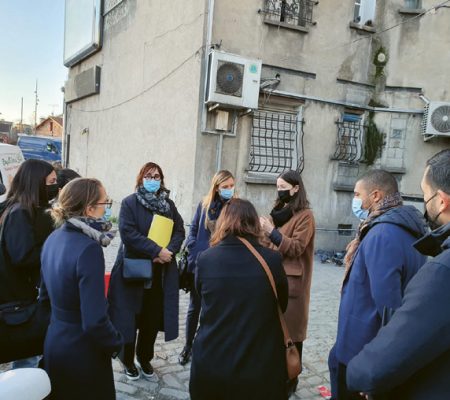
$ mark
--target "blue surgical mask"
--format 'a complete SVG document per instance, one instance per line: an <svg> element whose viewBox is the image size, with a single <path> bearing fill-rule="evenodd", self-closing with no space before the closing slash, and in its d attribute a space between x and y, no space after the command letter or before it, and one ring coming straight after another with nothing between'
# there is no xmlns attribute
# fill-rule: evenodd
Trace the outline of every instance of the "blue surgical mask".
<svg viewBox="0 0 450 400"><path fill-rule="evenodd" d="M105 212L103 216L103 220L107 221L111 218L112 214L112 212L111 208L105 208Z"/></svg>
<svg viewBox="0 0 450 400"><path fill-rule="evenodd" d="M369 210L362 209L362 199L354 197L352 201L352 210L355 216L361 220L365 220L368 216L369 214Z"/></svg>
<svg viewBox="0 0 450 400"><path fill-rule="evenodd" d="M232 189L219 189L219 194L222 199L227 200L231 199L233 197L234 193L234 188L230 188Z"/></svg>
<svg viewBox="0 0 450 400"><path fill-rule="evenodd" d="M161 183L161 182L156 180L150 179L144 179L143 184L145 190L151 193L155 193L160 189Z"/></svg>

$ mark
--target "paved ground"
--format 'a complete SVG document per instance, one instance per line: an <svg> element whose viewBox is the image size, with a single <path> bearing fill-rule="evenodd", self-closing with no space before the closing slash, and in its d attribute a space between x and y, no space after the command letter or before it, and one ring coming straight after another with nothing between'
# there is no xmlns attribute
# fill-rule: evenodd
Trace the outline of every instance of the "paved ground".
<svg viewBox="0 0 450 400"><path fill-rule="evenodd" d="M314 267L313 280L311 293L310 318L308 338L304 344L303 356L304 368L297 391L293 399L322 399L316 387L323 384L329 386L327 363L327 356L335 338L340 285L343 274L343 268L330 264L322 264L316 260ZM189 399L188 388L190 363L183 367L178 364L177 357L183 346L184 338L184 323L189 299L188 295L182 294L180 298L180 336L177 340L166 343L162 340L162 335L158 336L155 351L156 356L152 363L155 369L155 376L149 379L142 378L136 381L128 382L122 372L122 368L118 361L113 361L117 400L154 400ZM119 242L115 240L105 251L107 269L112 268ZM6 369L9 365L0 365L0 371Z"/></svg>

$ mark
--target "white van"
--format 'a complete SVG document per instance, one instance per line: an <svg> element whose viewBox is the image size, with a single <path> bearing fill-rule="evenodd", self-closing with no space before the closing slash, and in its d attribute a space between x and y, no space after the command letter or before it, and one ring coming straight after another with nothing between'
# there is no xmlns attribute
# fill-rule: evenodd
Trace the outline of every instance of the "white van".
<svg viewBox="0 0 450 400"><path fill-rule="evenodd" d="M22 163L24 162L24 158L21 149L17 146L6 144L0 143L0 179L1 183L5 186L7 192L11 185L12 179ZM0 202L3 202L6 198L6 193L0 196Z"/></svg>

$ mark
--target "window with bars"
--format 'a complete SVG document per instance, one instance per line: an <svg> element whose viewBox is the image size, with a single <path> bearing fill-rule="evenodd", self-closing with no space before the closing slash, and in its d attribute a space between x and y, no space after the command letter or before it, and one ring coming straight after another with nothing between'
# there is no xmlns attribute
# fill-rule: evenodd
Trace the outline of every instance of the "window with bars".
<svg viewBox="0 0 450 400"><path fill-rule="evenodd" d="M265 0L263 12L265 15L265 19L269 21L285 23L291 25L304 27L308 24L314 24L313 19L313 7L319 2L310 0Z"/></svg>
<svg viewBox="0 0 450 400"><path fill-rule="evenodd" d="M254 172L278 174L286 170L293 169L301 172L304 166L303 145L303 123L300 112L295 112L261 109L254 112L252 124L249 164L249 171Z"/></svg>
<svg viewBox="0 0 450 400"><path fill-rule="evenodd" d="M341 121L336 122L337 126L337 133L336 150L331 159L350 162L358 162L363 160L364 154L364 139L366 127L363 123L361 114L344 113Z"/></svg>

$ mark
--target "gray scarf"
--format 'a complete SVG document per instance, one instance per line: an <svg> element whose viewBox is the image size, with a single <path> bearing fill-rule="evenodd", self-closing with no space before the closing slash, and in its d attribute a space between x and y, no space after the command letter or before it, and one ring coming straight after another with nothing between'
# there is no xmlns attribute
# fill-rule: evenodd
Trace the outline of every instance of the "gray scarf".
<svg viewBox="0 0 450 400"><path fill-rule="evenodd" d="M97 242L103 247L107 247L115 237L117 230L111 230L112 224L107 221L86 217L73 217L67 221L76 227L82 230L83 233Z"/></svg>
<svg viewBox="0 0 450 400"><path fill-rule="evenodd" d="M168 217L170 217L170 206L168 200L169 192L164 190L160 190L156 193L151 193L145 190L143 186L141 186L136 190L136 195L138 200L142 205L153 213Z"/></svg>

